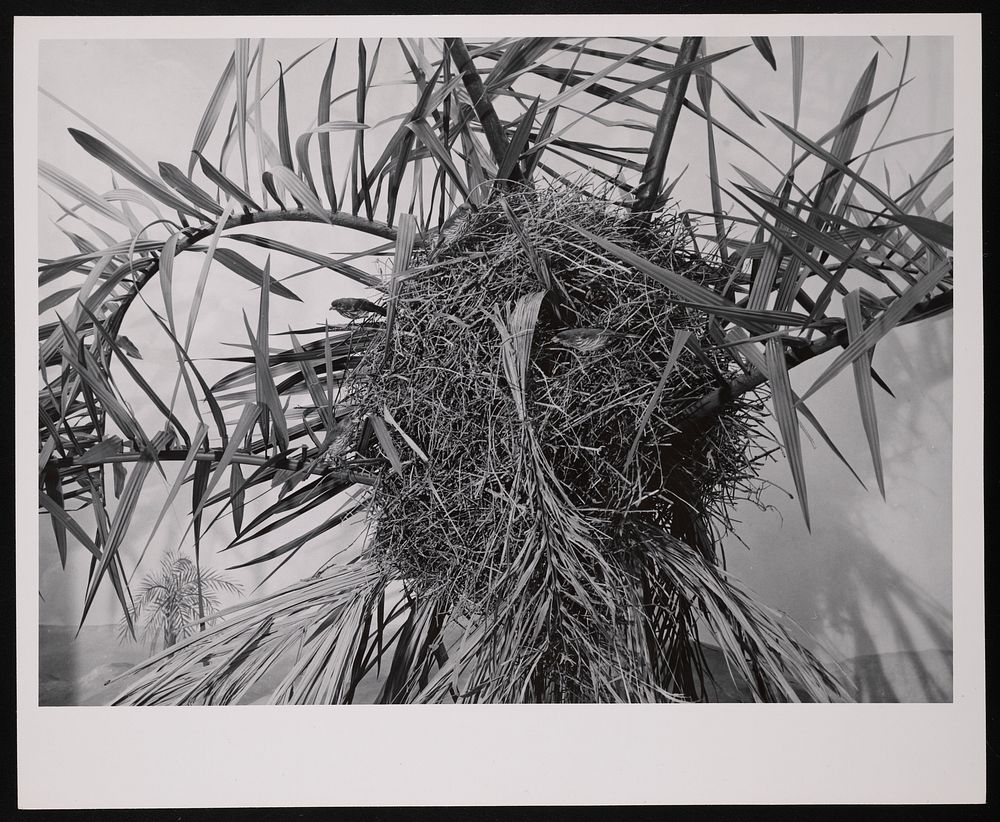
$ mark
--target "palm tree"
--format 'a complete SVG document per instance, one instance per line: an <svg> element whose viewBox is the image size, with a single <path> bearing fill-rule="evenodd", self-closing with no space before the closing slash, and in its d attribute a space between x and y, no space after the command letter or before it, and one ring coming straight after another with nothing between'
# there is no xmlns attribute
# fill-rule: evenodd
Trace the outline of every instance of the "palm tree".
<svg viewBox="0 0 1000 822"><path fill-rule="evenodd" d="M217 593L241 594L242 586L214 569L197 570L191 558L169 551L161 560L158 572L151 572L144 577L137 591L137 595L127 617L123 616L119 626L119 641L134 640L133 626L142 623L141 639L149 644L150 650L154 651L158 642L162 642L161 648L167 649L196 632L199 620L216 613L221 606Z"/></svg>
<svg viewBox="0 0 1000 822"><path fill-rule="evenodd" d="M332 554L310 578L216 615L217 623L147 660L120 703L237 702L265 673L295 657L271 698L277 702L352 702L361 686L374 683L378 701L655 701L704 698L709 676L701 644L711 638L759 700L844 700L844 686L797 640L795 627L759 603L724 568L721 545L735 500L755 497L760 466L781 446L807 524L809 513L799 427L806 424L837 450L805 402L844 369L852 369L878 484L883 485L871 350L893 328L951 310L952 276L949 192L926 199L951 163L950 139L930 166L894 195L864 172L876 146L859 146L862 121L892 111L906 79L873 99L877 59L867 65L832 129L813 137L772 116L765 123L793 146L789 163L761 155L776 174L773 186L741 171L743 184L723 182L714 140L721 134L752 150L740 129L712 116L712 94L718 86L745 116L763 125L755 109L713 78L712 65L749 46L775 64L768 38L711 54L699 36L673 43L644 38L397 41L410 69L411 97L391 120L370 124L365 103L381 82L377 66L386 41L357 43L356 75L344 93L335 42L317 93L317 119L293 140L286 100L286 66L269 87L262 82L265 42L238 41L198 126L186 170L162 161L155 171L95 125L70 132L82 151L114 172L115 190L102 196L51 164L39 166L44 184L72 197L78 254L40 263L42 286L76 275L77 283L48 296L42 308L72 307L40 328L40 507L50 518L64 562L70 535L94 556L83 615L109 580L131 622L122 558L148 473L171 461L181 463L163 512L190 479L197 578L202 515L231 513L236 546L272 534L273 547L241 564L282 563L363 512L371 522L370 538L347 559ZM271 299L298 299L288 286L220 240L294 257L368 287L372 310L345 312L342 322L274 333L269 324ZM260 287L256 322L244 318L247 353L232 372L210 386L189 349L207 279L220 265ZM713 212L702 218L673 202L665 164L680 116L705 121ZM175 349L179 371L172 395L153 388L132 363L120 330L126 314L141 305ZM258 225L305 221L377 237L369 252L340 257L274 239ZM186 327L172 312L173 261L193 252L203 258ZM154 434L121 398L121 379L138 386L158 415ZM824 355L829 362L807 391L793 392L789 371ZM281 487L262 512L244 522L247 493ZM803 38L792 38L795 110L802 87ZM69 500L93 509L98 529L91 534L68 510ZM165 297L162 313L149 306L146 287L158 278ZM112 465L119 502L108 511L104 466ZM172 214L140 225L128 204ZM340 98L354 100L354 119L330 120ZM644 149L617 146L622 129L643 134ZM349 139L349 151L333 153L333 137ZM370 270L387 253L390 269Z"/></svg>

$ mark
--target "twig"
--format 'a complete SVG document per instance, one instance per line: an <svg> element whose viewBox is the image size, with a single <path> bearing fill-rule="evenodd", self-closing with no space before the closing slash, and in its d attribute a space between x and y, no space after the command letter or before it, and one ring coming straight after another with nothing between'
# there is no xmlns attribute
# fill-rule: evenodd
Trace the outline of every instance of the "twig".
<svg viewBox="0 0 1000 822"><path fill-rule="evenodd" d="M226 231L237 227L262 223L290 221L323 222L316 214L302 209L274 210L256 212L235 216L228 221L223 230ZM337 227L343 227L394 241L397 235L396 230L385 223L364 218L339 211L324 212L331 224Z"/></svg>
<svg viewBox="0 0 1000 822"><path fill-rule="evenodd" d="M752 390L767 381L767 377L755 371L750 374L744 374L721 387L705 395L689 408L689 419L700 419L713 414L737 397ZM846 346L848 339L846 327L830 335L824 336L806 346L796 348L786 353L786 367L791 369L834 348ZM937 295L915 307L899 324L902 325L932 316L950 309L953 304L953 291L948 291Z"/></svg>
<svg viewBox="0 0 1000 822"><path fill-rule="evenodd" d="M62 470L74 467L93 467L104 464L136 462L143 458L148 458L148 451L133 451L112 454L95 461L80 461L85 455L74 457L64 457L50 460L50 464ZM232 457L231 462L247 465L262 466L269 464L279 470L298 470L300 460L294 457L286 457L281 460L248 454L237 453ZM315 466L309 472L330 476L350 482L367 485L374 485L377 481L377 477L371 474L345 469L334 469ZM156 453L156 459L161 462L184 461L189 453L183 449L164 449ZM220 448L211 451L199 452L194 457L194 461L218 462L224 453Z"/></svg>
<svg viewBox="0 0 1000 822"><path fill-rule="evenodd" d="M244 226L275 222L307 222L324 223L316 214L302 209L290 210L279 209L266 211L246 213L230 218L223 228L223 232ZM394 241L397 235L396 230L384 223L366 219L338 211L325 213L330 223L337 227L347 228ZM132 289L121 299L120 308L110 317L109 330L117 334L124 317L135 297L159 270L159 257L151 258L146 268L136 269L137 275ZM188 250L215 231L214 225L188 229L185 238L176 244L175 255ZM413 244L417 247L424 247L425 243L419 236Z"/></svg>

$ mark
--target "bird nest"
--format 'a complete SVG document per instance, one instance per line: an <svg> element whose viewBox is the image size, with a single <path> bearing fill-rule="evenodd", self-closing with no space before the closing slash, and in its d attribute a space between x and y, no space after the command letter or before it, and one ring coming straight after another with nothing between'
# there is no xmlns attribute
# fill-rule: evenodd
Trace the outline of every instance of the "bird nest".
<svg viewBox="0 0 1000 822"><path fill-rule="evenodd" d="M472 611L493 610L515 588L545 587L562 569L607 592L612 577L629 578L630 553L652 528L713 563L720 536L732 529L728 513L737 498L754 498L765 433L761 396L751 393L732 400L706 418L691 415L694 404L733 377L737 366L704 311L683 304L663 285L618 261L576 229L582 228L710 289L725 286L732 268L700 254L689 223L670 213L637 227L620 207L577 191L557 190L498 196L469 216L439 246L417 251L395 285L384 337L369 350L356 387L359 406L374 419L379 443L395 464L375 488L374 556L416 589Z"/></svg>

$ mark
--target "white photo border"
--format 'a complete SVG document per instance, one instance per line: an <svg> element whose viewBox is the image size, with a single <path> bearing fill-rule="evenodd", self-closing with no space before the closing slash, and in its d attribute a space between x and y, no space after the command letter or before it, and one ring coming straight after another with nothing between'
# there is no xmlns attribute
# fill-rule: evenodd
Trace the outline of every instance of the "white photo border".
<svg viewBox="0 0 1000 822"><path fill-rule="evenodd" d="M14 18L15 271L16 363L16 534L18 795L21 808L83 808L338 806L875 803L979 803L985 800L985 692L983 566L983 432L981 19L977 14L877 15L667 15L411 17L190 17ZM337 36L469 36L627 34L660 30L679 35L952 35L955 39L955 262L962 284L956 289L954 345L954 541L954 701L949 704L850 705L400 706L170 708L38 708L37 500L34 491L37 290L35 282L37 218L36 151L38 48L40 39L314 37L326 29Z"/></svg>

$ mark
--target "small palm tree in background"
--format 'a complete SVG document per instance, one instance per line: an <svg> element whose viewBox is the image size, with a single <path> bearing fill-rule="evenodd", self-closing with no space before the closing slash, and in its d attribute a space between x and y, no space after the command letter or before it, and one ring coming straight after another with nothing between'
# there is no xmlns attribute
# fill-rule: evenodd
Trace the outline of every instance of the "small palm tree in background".
<svg viewBox="0 0 1000 822"><path fill-rule="evenodd" d="M158 644L161 649L167 649L198 631L201 619L206 618L204 624L209 627L213 622L208 617L220 610L219 592L238 596L243 590L241 585L214 569L197 569L191 558L170 550L161 560L159 569L144 575L127 618L124 614L119 625L118 639L123 642L140 640L149 644L150 651L155 651ZM133 626L140 626L138 634L133 633Z"/></svg>
<svg viewBox="0 0 1000 822"><path fill-rule="evenodd" d="M864 118L894 110L907 68L887 93L872 97L878 59L872 59L821 135L799 131L804 38L792 38L793 123L762 117L713 76L713 64L755 46L765 72L776 63L768 37L710 54L699 36L671 44L660 38L520 38L472 44L457 38L394 41L409 67L395 117L371 124L366 103L389 84L376 71L387 41L360 41L345 84L334 43L323 74L313 79L318 117L293 138L286 101L288 64L269 86L261 80L266 43L238 40L197 129L186 170L164 161L155 170L94 124L70 132L82 151L112 171L113 190L102 195L51 164L39 164L43 185L73 199L63 216L78 253L39 262L43 312L70 305L40 327L39 491L64 562L70 535L94 557L83 614L109 579L128 622L142 616L167 646L118 699L125 704L237 702L272 668L286 671L272 693L273 702L353 702L363 689L379 702L659 701L704 698L709 675L702 644L711 639L759 700L843 699L846 689L797 641L795 627L757 602L725 569L721 545L735 500L755 498L760 467L781 445L805 520L809 512L799 428L808 426L841 455L805 402L844 369L852 370L878 485L883 474L873 391L887 387L871 363L874 345L895 327L937 315L952 307L950 138L927 169L915 169L894 195L864 172L878 144L858 145ZM233 585L199 568L201 517L231 515L233 549L267 535L268 546L239 564L282 563L364 514L371 536L346 559L332 551L313 576L233 610L187 644L172 646L197 617L192 585L231 591ZM121 555L148 475L167 461L181 464L153 532L184 484L191 482L194 562L172 556L130 610ZM207 280L227 270L260 287L256 317L239 323L245 355L226 359L231 370L210 385L189 350ZM299 299L287 284L235 249L253 246L369 288L369 304L334 302L343 322L272 331L270 301ZM681 112L705 122L712 213L705 217L674 203L665 164ZM175 350L179 371L172 396L146 381L119 338L125 315L136 308ZM755 152L745 133L750 122L789 141L792 159L764 156L771 178L720 179L715 139L721 134ZM340 256L276 239L260 226L303 220L377 238L368 251ZM201 260L187 324L174 316L174 263L181 254ZM794 392L789 371L826 354L829 361L811 385ZM145 396L155 432L122 401L121 380ZM716 87L735 105L733 127L711 114ZM94 509L98 528L91 533L70 513L68 500ZM250 489L271 493L260 512L244 519ZM331 119L343 99L354 103L349 119ZM642 137L643 148L623 146L622 131ZM146 289L156 278L162 287L162 309Z"/></svg>

